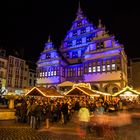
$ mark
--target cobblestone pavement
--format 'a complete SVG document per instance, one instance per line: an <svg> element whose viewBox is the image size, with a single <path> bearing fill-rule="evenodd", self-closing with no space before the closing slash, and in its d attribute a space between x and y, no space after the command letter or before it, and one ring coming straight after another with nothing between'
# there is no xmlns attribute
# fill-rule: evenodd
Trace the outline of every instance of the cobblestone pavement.
<svg viewBox="0 0 140 140"><path fill-rule="evenodd" d="M125 126L124 126L117 128L112 128L105 126L104 129L105 133L103 137L101 138L97 138L95 132L96 131L94 131L86 136L85 138L79 136L78 129L74 124L70 123L65 126L63 126L60 124L52 124L50 128L49 129L45 129L45 127L42 128L38 130L31 129L27 124L21 124L11 121L0 121L0 140L82 140L80 139L89 140L131 140L140 140L140 135L139 137L140 131L140 118L133 118L132 120L132 124Z"/></svg>

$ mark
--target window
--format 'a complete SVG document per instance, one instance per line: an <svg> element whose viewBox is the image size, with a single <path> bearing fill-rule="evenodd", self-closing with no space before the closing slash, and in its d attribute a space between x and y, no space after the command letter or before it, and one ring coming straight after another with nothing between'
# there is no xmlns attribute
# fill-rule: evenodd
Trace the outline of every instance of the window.
<svg viewBox="0 0 140 140"><path fill-rule="evenodd" d="M83 29L81 30L81 34L83 34L87 32L85 31L87 30Z"/></svg>
<svg viewBox="0 0 140 140"><path fill-rule="evenodd" d="M88 72L92 72L92 70L90 66L88 69Z"/></svg>
<svg viewBox="0 0 140 140"><path fill-rule="evenodd" d="M50 56L50 54L46 54L46 59L50 59L51 54Z"/></svg>
<svg viewBox="0 0 140 140"><path fill-rule="evenodd" d="M91 42L92 41L92 37L87 37L86 40L86 42Z"/></svg>
<svg viewBox="0 0 140 140"><path fill-rule="evenodd" d="M66 58L70 58L69 53L68 51L66 54Z"/></svg>
<svg viewBox="0 0 140 140"><path fill-rule="evenodd" d="M71 41L67 43L67 46L70 47L72 46L72 42Z"/></svg>
<svg viewBox="0 0 140 140"><path fill-rule="evenodd" d="M78 22L77 25L77 27L81 27L82 26L82 22Z"/></svg>
<svg viewBox="0 0 140 140"><path fill-rule="evenodd" d="M73 31L73 36L77 36L77 31L75 31L74 33Z"/></svg>
<svg viewBox="0 0 140 140"><path fill-rule="evenodd" d="M53 71L51 71L51 76L53 76Z"/></svg>
<svg viewBox="0 0 140 140"><path fill-rule="evenodd" d="M93 70L93 72L96 72L96 67L94 65Z"/></svg>
<svg viewBox="0 0 140 140"><path fill-rule="evenodd" d="M96 49L100 49L104 48L104 42L100 42L96 43Z"/></svg>
<svg viewBox="0 0 140 140"><path fill-rule="evenodd" d="M114 93L118 92L118 88L116 87L115 86L112 90L113 94Z"/></svg>
<svg viewBox="0 0 140 140"><path fill-rule="evenodd" d="M110 64L108 64L107 67L107 71L110 71Z"/></svg>
<svg viewBox="0 0 140 140"><path fill-rule="evenodd" d="M46 76L45 75L45 72L42 72L42 77Z"/></svg>
<svg viewBox="0 0 140 140"><path fill-rule="evenodd" d="M115 70L116 69L116 65L114 64L112 64L112 70Z"/></svg>
<svg viewBox="0 0 140 140"><path fill-rule="evenodd" d="M97 66L97 72L100 72L100 66Z"/></svg>
<svg viewBox="0 0 140 140"><path fill-rule="evenodd" d="M78 76L81 76L82 74L82 67L79 67L78 70Z"/></svg>
<svg viewBox="0 0 140 140"><path fill-rule="evenodd" d="M47 77L47 72L45 72L45 77Z"/></svg>
<svg viewBox="0 0 140 140"><path fill-rule="evenodd" d="M48 76L50 76L50 70L48 73Z"/></svg>
<svg viewBox="0 0 140 140"><path fill-rule="evenodd" d="M56 70L54 70L54 76L56 76Z"/></svg>
<svg viewBox="0 0 140 140"><path fill-rule="evenodd" d="M39 77L42 77L42 72L40 72Z"/></svg>
<svg viewBox="0 0 140 140"><path fill-rule="evenodd" d="M78 58L78 52L72 52L72 58Z"/></svg>
<svg viewBox="0 0 140 140"><path fill-rule="evenodd" d="M79 39L76 41L76 45L78 45L82 43L82 41L83 40Z"/></svg>
<svg viewBox="0 0 140 140"><path fill-rule="evenodd" d="M102 71L106 71L106 66L104 64L102 67Z"/></svg>

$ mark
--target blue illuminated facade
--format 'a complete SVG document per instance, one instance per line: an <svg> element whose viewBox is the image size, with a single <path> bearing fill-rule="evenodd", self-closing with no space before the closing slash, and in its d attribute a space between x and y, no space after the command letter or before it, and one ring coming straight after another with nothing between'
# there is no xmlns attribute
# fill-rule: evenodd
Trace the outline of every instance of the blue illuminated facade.
<svg viewBox="0 0 140 140"><path fill-rule="evenodd" d="M105 28L101 23L100 19L97 27L90 23L84 15L79 5L77 13L76 18L72 24L72 26L67 33L65 38L61 44L58 51L54 46L49 38L48 41L45 45L44 51L41 54L39 59L37 63L38 64L37 73L38 76L37 81L37 85L42 86L56 86L61 83L65 81L71 81L76 83L81 82L86 82L90 83L92 88L108 92L115 92L124 87L127 83L127 57L124 51L123 45L119 44L115 39L114 35L109 35Z"/></svg>

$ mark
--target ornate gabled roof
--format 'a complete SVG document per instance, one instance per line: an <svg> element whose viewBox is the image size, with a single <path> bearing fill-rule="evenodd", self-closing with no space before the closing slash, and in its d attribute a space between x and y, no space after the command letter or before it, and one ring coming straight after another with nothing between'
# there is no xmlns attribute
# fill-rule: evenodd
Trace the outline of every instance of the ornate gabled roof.
<svg viewBox="0 0 140 140"><path fill-rule="evenodd" d="M112 95L113 96L118 96L122 95L123 96L127 96L140 95L140 92L139 92L128 86L127 86L120 91Z"/></svg>
<svg viewBox="0 0 140 140"><path fill-rule="evenodd" d="M96 96L94 97L99 97L100 95L88 88L82 87L77 87L79 86L75 87L70 90L66 93L66 96L84 96L82 95L87 96L94 96L92 97Z"/></svg>
<svg viewBox="0 0 140 140"><path fill-rule="evenodd" d="M34 87L28 91L25 95L26 96L37 96L50 97L63 97L63 95L62 95L58 92L56 91L58 90L48 88L40 87Z"/></svg>

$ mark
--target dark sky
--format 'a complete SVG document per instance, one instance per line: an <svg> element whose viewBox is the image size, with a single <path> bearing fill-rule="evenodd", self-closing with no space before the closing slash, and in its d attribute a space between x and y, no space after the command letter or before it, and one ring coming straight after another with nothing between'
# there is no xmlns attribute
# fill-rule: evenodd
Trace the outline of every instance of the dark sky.
<svg viewBox="0 0 140 140"><path fill-rule="evenodd" d="M58 47L64 38L67 32L70 28L76 16L78 5L78 0L26 0L28 1L22 0L9 0L4 3L0 4L0 44L5 48L9 50L20 50L22 53L24 49L24 56L26 59L37 60L40 54L44 47L44 43L48 40L48 35L51 35L54 42ZM90 22L97 26L99 17L102 21L102 22L106 27L110 34L114 34L119 42L123 44L128 57L132 58L133 57L140 57L140 13L140 2L135 0L128 2L128 0L126 3L121 0L80 0L82 9L85 15L86 15Z"/></svg>

